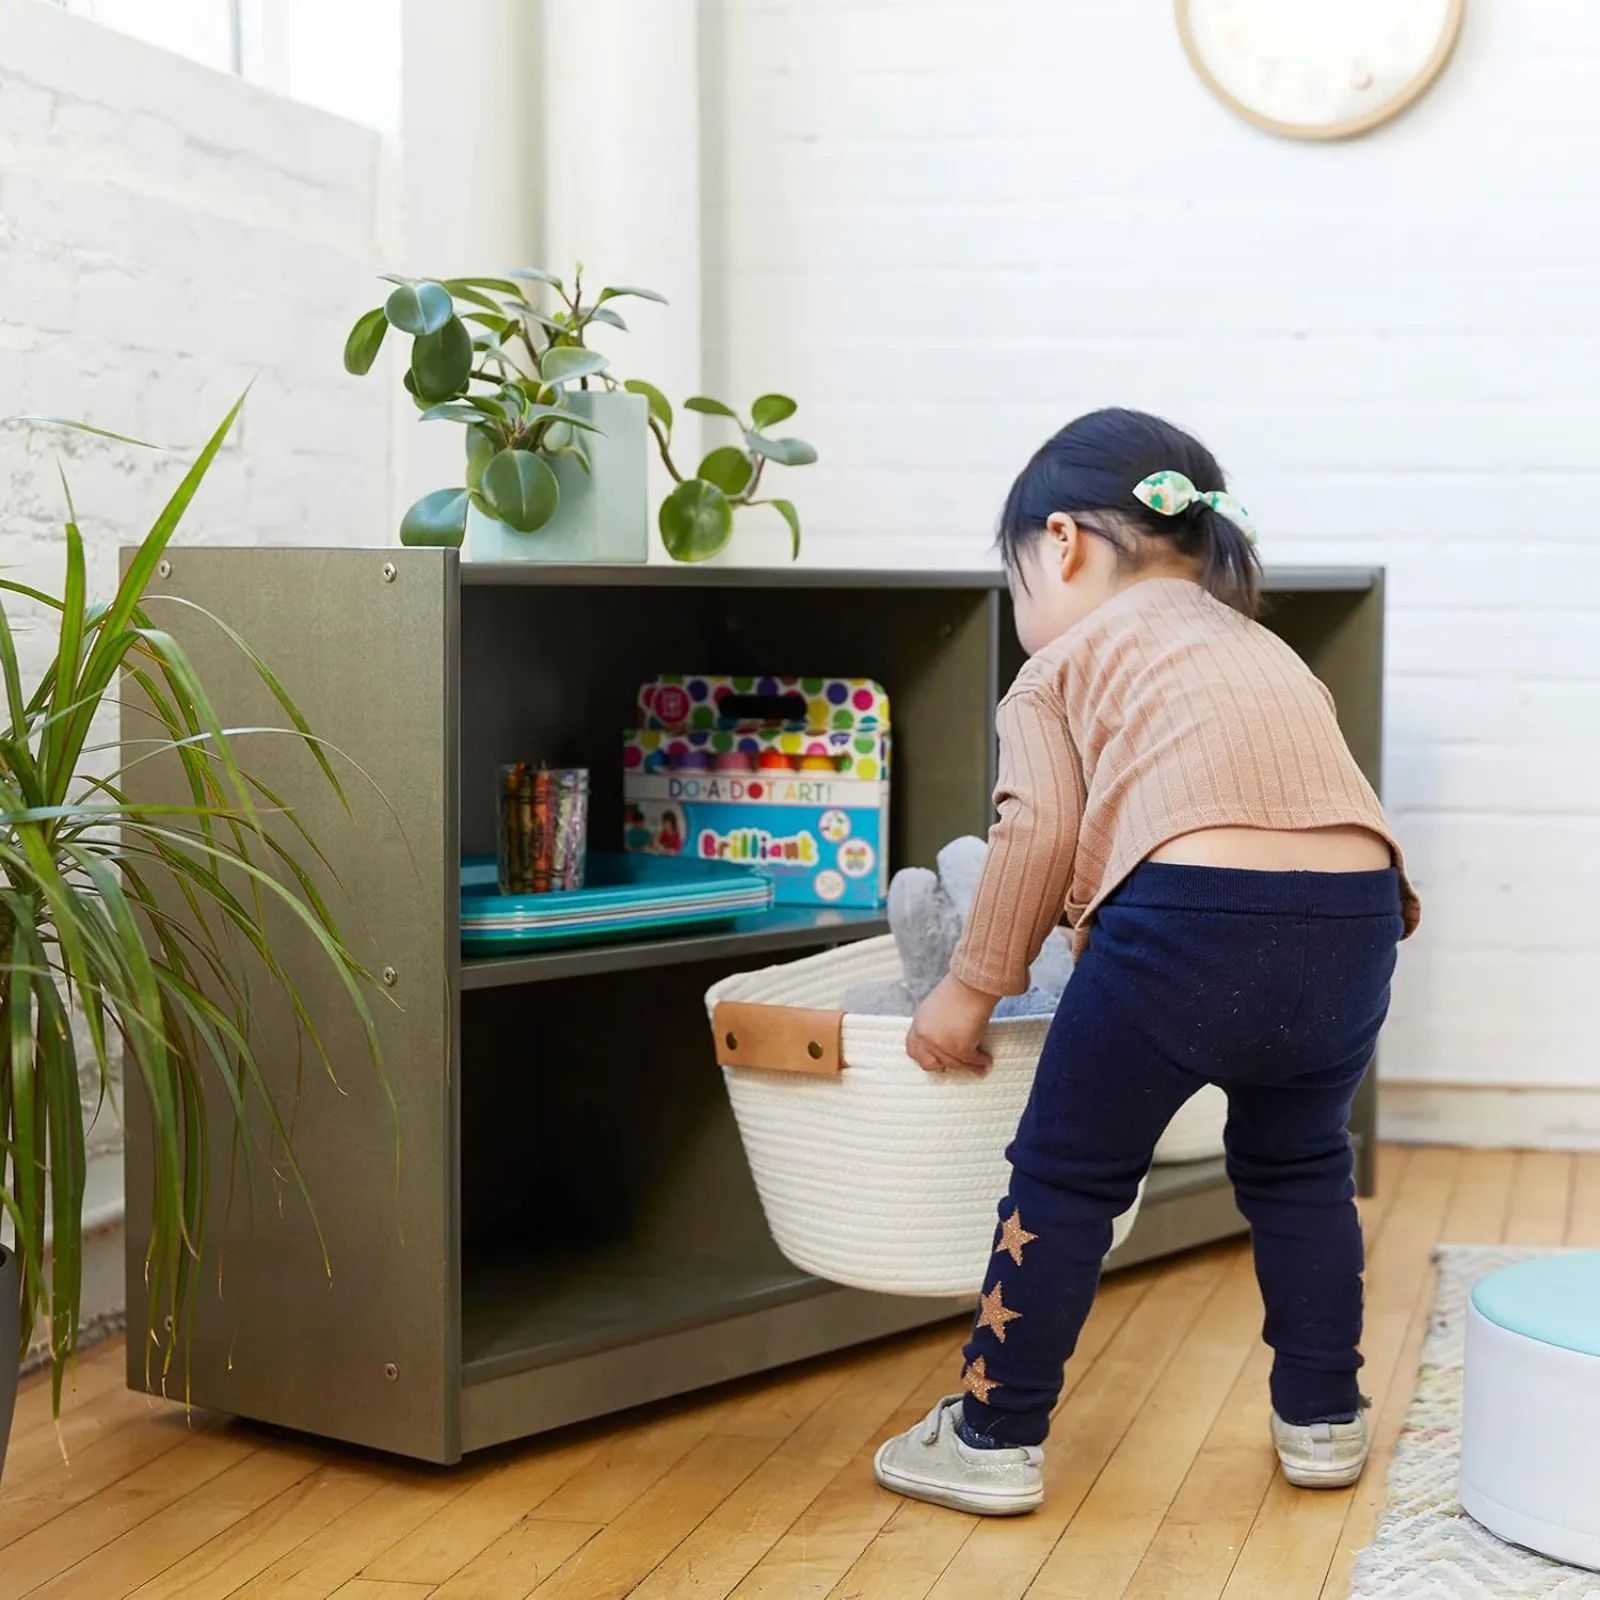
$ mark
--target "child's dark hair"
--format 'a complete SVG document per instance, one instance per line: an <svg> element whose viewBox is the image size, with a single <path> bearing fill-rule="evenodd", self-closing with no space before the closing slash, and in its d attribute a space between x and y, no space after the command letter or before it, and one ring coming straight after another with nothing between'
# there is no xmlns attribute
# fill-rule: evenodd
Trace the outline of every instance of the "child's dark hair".
<svg viewBox="0 0 1600 1600"><path fill-rule="evenodd" d="M1134 488L1156 472L1173 471L1189 478L1200 492L1226 489L1224 474L1214 457L1192 436L1153 415L1117 408L1090 413L1069 424L1040 447L1013 484L1000 519L998 541L1007 569L1022 574L1024 559L1055 512L1070 514L1084 531L1102 537L1117 550L1119 562L1136 570L1159 558L1164 549L1198 561L1200 583L1217 599L1254 618L1260 598L1260 563L1246 531L1209 505L1198 501L1177 515L1161 515L1135 497Z"/></svg>

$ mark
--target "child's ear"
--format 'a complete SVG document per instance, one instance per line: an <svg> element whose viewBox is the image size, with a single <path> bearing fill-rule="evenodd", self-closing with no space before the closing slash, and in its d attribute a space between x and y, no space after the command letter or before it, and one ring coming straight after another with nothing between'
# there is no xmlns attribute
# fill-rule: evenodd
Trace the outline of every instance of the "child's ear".
<svg viewBox="0 0 1600 1600"><path fill-rule="evenodd" d="M1087 534L1068 513L1055 512L1046 521L1047 561L1059 572L1063 582L1070 582L1082 568L1087 557Z"/></svg>

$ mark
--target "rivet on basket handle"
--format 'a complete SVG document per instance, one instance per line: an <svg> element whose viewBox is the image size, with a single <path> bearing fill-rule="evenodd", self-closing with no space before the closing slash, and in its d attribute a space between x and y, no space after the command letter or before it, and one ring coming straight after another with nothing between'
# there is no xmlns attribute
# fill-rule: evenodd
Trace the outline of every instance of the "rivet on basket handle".
<svg viewBox="0 0 1600 1600"><path fill-rule="evenodd" d="M719 1065L795 1073L810 1076L835 1076L843 1069L842 1046L843 1012L725 1001L715 1006L712 1021Z"/></svg>

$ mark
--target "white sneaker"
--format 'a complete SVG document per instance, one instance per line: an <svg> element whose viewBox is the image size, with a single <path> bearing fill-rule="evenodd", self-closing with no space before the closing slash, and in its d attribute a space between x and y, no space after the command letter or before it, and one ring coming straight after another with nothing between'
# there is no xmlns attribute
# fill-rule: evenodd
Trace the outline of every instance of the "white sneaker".
<svg viewBox="0 0 1600 1600"><path fill-rule="evenodd" d="M956 1429L962 1414L962 1395L942 1398L921 1424L884 1442L874 1457L874 1472L880 1485L903 1496L978 1515L1008 1516L1035 1510L1043 1500L1042 1447L972 1448L961 1439Z"/></svg>
<svg viewBox="0 0 1600 1600"><path fill-rule="evenodd" d="M1271 1420L1272 1436L1284 1475L1291 1485L1308 1488L1340 1488L1354 1483L1361 1476L1370 1450L1370 1432L1364 1407L1352 1422L1288 1425L1274 1412Z"/></svg>

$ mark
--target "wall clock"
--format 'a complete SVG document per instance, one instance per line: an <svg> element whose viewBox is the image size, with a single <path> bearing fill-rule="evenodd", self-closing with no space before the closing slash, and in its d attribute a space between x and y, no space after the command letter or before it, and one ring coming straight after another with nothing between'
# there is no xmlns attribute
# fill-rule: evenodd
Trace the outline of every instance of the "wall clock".
<svg viewBox="0 0 1600 1600"><path fill-rule="evenodd" d="M1461 30L1466 0L1176 0L1177 19L1184 45L1197 72L1217 96L1240 116L1273 133L1305 139L1339 139L1366 132L1401 112L1423 94L1446 66Z"/></svg>

